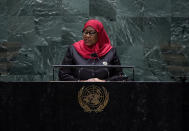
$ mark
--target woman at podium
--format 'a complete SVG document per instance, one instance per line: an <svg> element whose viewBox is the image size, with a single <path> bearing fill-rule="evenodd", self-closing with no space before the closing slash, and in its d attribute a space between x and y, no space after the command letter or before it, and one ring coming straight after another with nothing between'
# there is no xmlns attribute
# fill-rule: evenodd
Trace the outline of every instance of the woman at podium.
<svg viewBox="0 0 189 131"><path fill-rule="evenodd" d="M83 39L75 43L68 47L67 52L63 60L62 65L102 65L106 66L107 65L120 65L120 61L116 53L116 49L112 46L109 38L103 26L103 25L100 21L93 19L91 19L85 23L84 27L82 31ZM73 67L61 67L59 70L59 80L64 81L79 81L96 82L115 81L119 81L123 79L123 73L121 68L108 68L102 67L104 68L92 67L94 68L86 67L75 68Z"/></svg>

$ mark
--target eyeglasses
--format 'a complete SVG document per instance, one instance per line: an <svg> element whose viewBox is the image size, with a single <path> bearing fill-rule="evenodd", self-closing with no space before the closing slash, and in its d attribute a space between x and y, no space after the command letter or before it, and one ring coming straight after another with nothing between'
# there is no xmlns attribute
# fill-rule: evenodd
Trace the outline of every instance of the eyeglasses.
<svg viewBox="0 0 189 131"><path fill-rule="evenodd" d="M83 33L83 35L85 35L89 34L91 36L96 34L98 32L94 31L90 31L90 32L85 31L81 33Z"/></svg>

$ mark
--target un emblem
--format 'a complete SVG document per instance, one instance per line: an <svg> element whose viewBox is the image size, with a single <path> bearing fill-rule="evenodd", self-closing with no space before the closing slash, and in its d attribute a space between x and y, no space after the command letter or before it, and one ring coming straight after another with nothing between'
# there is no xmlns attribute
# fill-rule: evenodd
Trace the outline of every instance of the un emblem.
<svg viewBox="0 0 189 131"><path fill-rule="evenodd" d="M80 105L84 110L86 112L102 112L103 110L106 106L109 100L109 94L106 89L102 86L99 86L92 85L88 86L84 86L79 90L78 95L78 100Z"/></svg>

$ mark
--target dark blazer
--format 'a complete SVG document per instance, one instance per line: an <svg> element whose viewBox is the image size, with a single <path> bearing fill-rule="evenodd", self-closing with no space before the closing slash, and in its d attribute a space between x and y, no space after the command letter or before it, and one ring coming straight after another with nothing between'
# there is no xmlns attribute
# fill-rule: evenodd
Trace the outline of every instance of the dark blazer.
<svg viewBox="0 0 189 131"><path fill-rule="evenodd" d="M123 73L121 68L101 68L97 67L93 68L79 68L63 67L59 69L59 80L64 81L69 81L86 80L90 78L98 78L104 80L110 81L114 81L123 80ZM81 56L75 49L73 45L70 45L68 49L66 54L63 60L62 65L105 65L103 64L112 65L120 65L120 61L116 53L116 49L114 48L113 48L104 56L100 58L97 57L96 59L86 59ZM96 54L91 54L94 55Z"/></svg>

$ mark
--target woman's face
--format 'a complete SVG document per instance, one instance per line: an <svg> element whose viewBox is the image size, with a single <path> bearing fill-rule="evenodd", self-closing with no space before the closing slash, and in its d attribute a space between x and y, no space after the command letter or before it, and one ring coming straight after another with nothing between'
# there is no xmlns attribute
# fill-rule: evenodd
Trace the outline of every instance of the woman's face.
<svg viewBox="0 0 189 131"><path fill-rule="evenodd" d="M87 46L91 46L95 44L98 40L98 36L96 30L90 26L88 26L83 32L83 38L84 42Z"/></svg>

